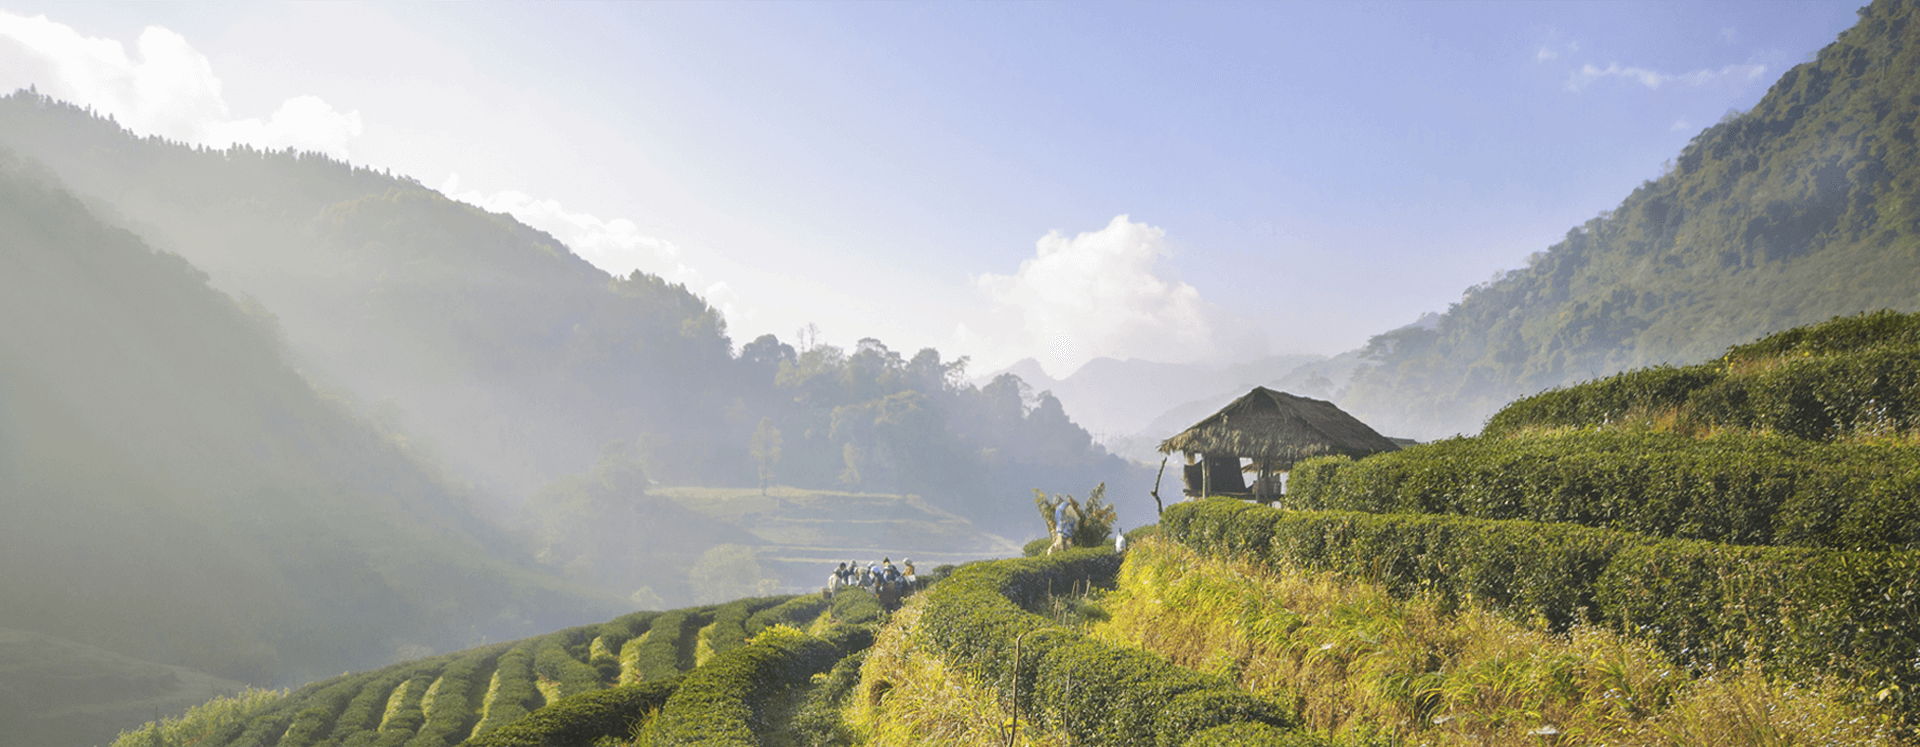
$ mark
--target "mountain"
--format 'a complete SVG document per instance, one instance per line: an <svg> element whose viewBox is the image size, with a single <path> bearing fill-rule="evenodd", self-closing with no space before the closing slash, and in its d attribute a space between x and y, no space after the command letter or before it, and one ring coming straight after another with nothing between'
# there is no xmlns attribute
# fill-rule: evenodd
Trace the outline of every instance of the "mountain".
<svg viewBox="0 0 1920 747"><path fill-rule="evenodd" d="M7 725L0 744L30 747L67 744L107 744L122 730L160 714L178 713L217 697L234 695L246 688L244 683L219 678L186 667L161 665L43 634L0 628L0 724Z"/></svg>
<svg viewBox="0 0 1920 747"><path fill-rule="evenodd" d="M53 635L134 658L260 685L290 683L491 637L521 635L619 611L621 602L555 577L475 511L471 494L405 446L314 388L286 363L278 324L259 304L236 300L208 286L206 277L177 255L154 251L129 232L105 225L47 174L7 153L0 155L0 319L0 452L0 627Z"/></svg>
<svg viewBox="0 0 1920 747"><path fill-rule="evenodd" d="M1083 491L1098 483L1140 483L1149 478L1098 448L1058 407L1018 397L1020 386L976 387L963 382L960 365L927 348L907 357L869 338L850 351L824 345L799 350L769 335L736 348L719 313L683 286L643 272L616 278L594 268L547 234L424 188L418 182L308 153L204 149L133 135L109 119L25 90L0 99L0 143L45 165L102 220L182 258L209 276L211 286L271 311L299 373L475 488L481 508L494 520L511 523L533 497L554 481L593 469L606 447L623 443L651 479L667 485L755 486L762 473L751 444L763 423L785 443L771 479L800 488L919 495L994 532L1012 532L1029 520L1030 506L1014 499L1035 487Z"/></svg>
<svg viewBox="0 0 1920 747"><path fill-rule="evenodd" d="M1704 359L1776 330L1874 309L1920 310L1920 151L1915 126L1920 120L1920 32L1914 3L1882 0L1860 10L1860 21L1812 59L1787 71L1749 112L1734 114L1702 132L1675 157L1668 172L1636 189L1615 208L1569 231L1565 238L1494 281L1468 289L1431 330L1398 330L1375 336L1361 352L1372 364L1338 403L1379 430L1423 439L1477 430L1501 403L1535 392L1640 366Z"/></svg>

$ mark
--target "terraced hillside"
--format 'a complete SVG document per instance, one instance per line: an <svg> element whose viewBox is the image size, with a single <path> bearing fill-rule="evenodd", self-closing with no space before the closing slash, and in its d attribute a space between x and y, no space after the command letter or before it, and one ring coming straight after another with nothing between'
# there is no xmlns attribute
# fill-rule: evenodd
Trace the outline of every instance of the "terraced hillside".
<svg viewBox="0 0 1920 747"><path fill-rule="evenodd" d="M288 694L263 697L255 693L206 705L188 714L121 735L115 745L390 745L521 744L544 725L565 724L560 733L579 735L582 729L598 729L581 743L603 736L629 738L633 719L669 703L684 687L709 675L687 676L688 671L716 672L768 653L746 649L804 650L818 666L797 676L802 679L837 662L848 650L863 649L880 611L870 595L847 595L831 609L823 598L811 596L741 599L721 605L625 615L603 624L572 628L537 637L489 645L318 682ZM778 625L812 629L818 636L795 633L761 643L757 636ZM793 636L814 642L796 645Z"/></svg>
<svg viewBox="0 0 1920 747"><path fill-rule="evenodd" d="M1203 563L1243 564L1223 573L1319 579L1313 583L1367 583L1394 600L1421 600L1429 616L1482 608L1561 636L1617 635L1621 646L1647 646L1649 659L1703 681L1745 676L1785 692L1818 689L1886 733L1911 736L1920 719L1920 660L1920 531L1913 525L1920 496L1920 378L1911 373L1920 357L1920 316L1878 312L1777 333L1700 366L1638 370L1517 401L1492 419L1485 433L1361 459L1326 458L1296 465L1288 494L1275 508L1218 500L1170 508L1159 529L1197 557L1176 566L1199 574ZM1434 697L1407 707L1425 718L1456 718L1443 707L1453 669L1439 656L1393 670L1414 693L1431 686ZM1140 579L1144 595L1176 593L1150 573ZM1295 614L1267 622L1293 631L1304 619ZM1243 599L1236 616L1259 607Z"/></svg>

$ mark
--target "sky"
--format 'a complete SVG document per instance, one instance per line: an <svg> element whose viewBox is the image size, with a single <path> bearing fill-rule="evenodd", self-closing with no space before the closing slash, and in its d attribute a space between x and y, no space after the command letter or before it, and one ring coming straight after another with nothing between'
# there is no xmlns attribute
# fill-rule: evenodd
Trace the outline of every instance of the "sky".
<svg viewBox="0 0 1920 747"><path fill-rule="evenodd" d="M28 87L108 113L137 133L205 144L310 149L397 174L554 234L590 262L620 275L637 269L686 284L724 314L736 346L770 332L791 343L808 323L831 345L872 337L905 354L929 346L983 374L1031 356L1058 379L1095 357L1223 364L1283 353L1336 354L1458 300L1467 287L1518 266L1653 177L1703 128L1758 101L1774 81L1854 23L1854 2L678 3L68 3L0 1L0 89Z"/></svg>

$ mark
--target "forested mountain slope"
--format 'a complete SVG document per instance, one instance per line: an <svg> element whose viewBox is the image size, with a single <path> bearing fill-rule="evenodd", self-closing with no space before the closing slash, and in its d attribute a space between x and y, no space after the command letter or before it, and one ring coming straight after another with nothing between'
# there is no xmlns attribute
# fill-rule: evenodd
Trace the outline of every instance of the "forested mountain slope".
<svg viewBox="0 0 1920 747"><path fill-rule="evenodd" d="M401 443L317 392L284 362L275 320L255 304L235 303L178 256L149 249L135 235L104 225L46 176L9 154L0 157L0 360L0 627L39 631L158 663L187 666L258 685L291 682L491 637L521 635L609 614L617 603L552 577L472 510L469 493L414 457Z"/></svg>
<svg viewBox="0 0 1920 747"><path fill-rule="evenodd" d="M963 383L962 365L928 348L908 358L871 339L848 351L828 345L799 350L768 335L736 353L721 316L687 288L641 272L617 279L586 263L549 235L392 176L311 154L234 149L215 151L134 136L107 119L24 90L0 100L0 144L47 165L104 219L189 260L225 292L253 298L278 317L300 370L479 487L505 520L545 484L595 465L604 446L617 441L632 445L649 478L667 484L754 485L759 471L750 443L763 419L779 430L784 446L772 479L800 487L919 493L977 521L1026 517L1021 502L984 503L985 494L1025 495L1032 487L1085 490L1101 480L1147 479L1104 453L1052 401L1012 379L982 388Z"/></svg>
<svg viewBox="0 0 1920 747"><path fill-rule="evenodd" d="M1671 171L1637 189L1617 207L1568 232L1564 240L1531 257L1527 266L1473 288L1441 318L1438 330L1404 329L1375 337L1366 349L1378 366L1357 379L1340 404L1382 431L1424 438L1475 430L1501 403L1547 388L1645 365L1705 359L1775 330L1879 308L1920 310L1920 147L1915 144L1920 111L1920 27L1912 0L1881 0L1862 10L1860 21L1808 62L1786 72L1757 105L1702 132L1673 160Z"/></svg>

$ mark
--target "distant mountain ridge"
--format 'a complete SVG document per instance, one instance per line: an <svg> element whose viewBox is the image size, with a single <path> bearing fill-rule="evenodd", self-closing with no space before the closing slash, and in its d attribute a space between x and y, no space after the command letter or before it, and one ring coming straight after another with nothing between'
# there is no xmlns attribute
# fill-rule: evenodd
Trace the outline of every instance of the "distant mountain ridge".
<svg viewBox="0 0 1920 747"><path fill-rule="evenodd" d="M1223 366L1196 363L1176 364L1134 359L1124 360L1104 357L1092 359L1062 380L1050 377L1035 359L1027 358L986 376L986 381L1006 372L1016 374L1036 392L1051 391L1075 420L1102 439L1135 434L1173 406L1200 396L1239 390L1240 395L1252 387L1277 381L1304 364L1325 360L1325 356L1306 354L1284 354Z"/></svg>
<svg viewBox="0 0 1920 747"><path fill-rule="evenodd" d="M1360 353L1371 363L1338 404L1381 431L1425 439L1474 430L1504 402L1542 390L1641 366L1705 359L1773 331L1873 309L1920 310L1920 88L1920 28L1912 0L1880 0L1860 10L1860 21L1808 62L1788 70L1752 109L1704 130L1676 156L1668 173L1637 188L1614 209L1568 232L1565 239L1494 281L1469 289L1432 330L1398 330L1375 336Z"/></svg>

